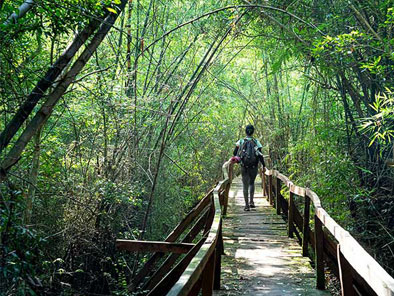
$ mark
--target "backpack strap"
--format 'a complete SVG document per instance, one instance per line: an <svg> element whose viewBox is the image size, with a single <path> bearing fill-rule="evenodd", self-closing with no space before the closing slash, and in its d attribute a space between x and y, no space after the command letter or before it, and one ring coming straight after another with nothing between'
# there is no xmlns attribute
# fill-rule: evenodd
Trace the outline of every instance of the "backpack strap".
<svg viewBox="0 0 394 296"><path fill-rule="evenodd" d="M244 141L246 140L249 141L253 141L256 146L257 146L257 141L254 137L250 137L252 138L250 139L245 138Z"/></svg>
<svg viewBox="0 0 394 296"><path fill-rule="evenodd" d="M241 139L243 140L242 143L241 142L237 153L238 156L241 156L242 151L245 145L246 141L248 141L247 138L243 138L245 139Z"/></svg>

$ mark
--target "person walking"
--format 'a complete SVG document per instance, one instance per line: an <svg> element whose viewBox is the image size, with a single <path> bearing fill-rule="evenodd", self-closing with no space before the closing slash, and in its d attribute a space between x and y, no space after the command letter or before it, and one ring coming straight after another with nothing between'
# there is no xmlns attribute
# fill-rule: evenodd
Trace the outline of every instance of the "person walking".
<svg viewBox="0 0 394 296"><path fill-rule="evenodd" d="M237 141L236 146L233 152L233 156L231 160L234 162L241 162L241 171L243 187L243 192L245 203L244 211L250 211L250 208L255 208L254 200L255 182L258 170L258 164L260 160L264 170L265 165L263 156L261 150L262 146L258 139L253 138L254 129L254 125L248 124L245 129L246 137Z"/></svg>

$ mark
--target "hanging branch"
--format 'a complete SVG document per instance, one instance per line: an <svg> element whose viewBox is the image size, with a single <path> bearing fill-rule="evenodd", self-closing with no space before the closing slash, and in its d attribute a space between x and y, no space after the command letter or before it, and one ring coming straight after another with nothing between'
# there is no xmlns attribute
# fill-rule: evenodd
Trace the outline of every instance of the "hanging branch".
<svg viewBox="0 0 394 296"><path fill-rule="evenodd" d="M75 38L53 65L49 68L43 78L39 80L34 88L20 107L14 116L4 129L0 135L0 153L4 150L33 110L45 93L53 84L66 67L81 47L96 30L100 23L98 20L92 20Z"/></svg>
<svg viewBox="0 0 394 296"><path fill-rule="evenodd" d="M3 25L7 25L12 23L15 24L17 23L18 19L22 18L34 5L34 0L26 0L18 9L18 13L14 12L10 15L8 19L3 23ZM1 1L0 10L3 3Z"/></svg>
<svg viewBox="0 0 394 296"><path fill-rule="evenodd" d="M111 13L103 22L103 23L89 44L75 62L69 71L65 74L64 79L60 81L52 93L47 96L47 100L29 123L6 157L1 161L0 168L0 181L4 180L8 171L13 165L17 163L23 151L30 140L37 132L43 124L51 115L55 106L66 90L83 68L97 48L101 43L113 25L119 14ZM128 0L123 0L119 6L119 11L122 11L127 1Z"/></svg>
<svg viewBox="0 0 394 296"><path fill-rule="evenodd" d="M166 32L162 36L155 40L144 48L147 50L152 46L163 38L169 35L175 31L187 25L195 22L201 19L217 13L223 11L232 9L245 8L249 8L264 9L271 10L279 12L286 14L295 19L316 30L322 35L326 34L323 32L314 25L293 14L288 11L275 7L263 5L251 4L246 4L242 5L233 5L224 7L208 12L188 21L181 24Z"/></svg>
<svg viewBox="0 0 394 296"><path fill-rule="evenodd" d="M181 116L186 105L194 90L201 78L203 74L208 68L208 67L211 62L217 51L220 47L229 34L233 29L231 26L229 27L221 39L213 50L208 59L202 68L199 72L196 78L191 80L193 82L181 105L178 110L172 123L168 134L168 138L172 136L175 127ZM242 13L235 22L236 25L246 13L246 12Z"/></svg>

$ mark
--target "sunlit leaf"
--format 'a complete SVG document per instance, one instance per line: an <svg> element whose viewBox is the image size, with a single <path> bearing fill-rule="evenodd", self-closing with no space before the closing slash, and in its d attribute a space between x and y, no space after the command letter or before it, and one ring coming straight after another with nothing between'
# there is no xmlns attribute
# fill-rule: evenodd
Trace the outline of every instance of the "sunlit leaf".
<svg viewBox="0 0 394 296"><path fill-rule="evenodd" d="M115 14L117 14L117 11L115 9L108 7L107 6L107 10Z"/></svg>

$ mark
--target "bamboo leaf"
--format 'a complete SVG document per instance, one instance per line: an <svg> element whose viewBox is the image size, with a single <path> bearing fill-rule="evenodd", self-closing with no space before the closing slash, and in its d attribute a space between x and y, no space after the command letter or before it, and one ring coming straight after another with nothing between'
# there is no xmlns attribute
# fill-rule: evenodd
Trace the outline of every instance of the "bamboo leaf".
<svg viewBox="0 0 394 296"><path fill-rule="evenodd" d="M117 14L117 11L115 9L108 7L107 6L107 10L115 14Z"/></svg>

